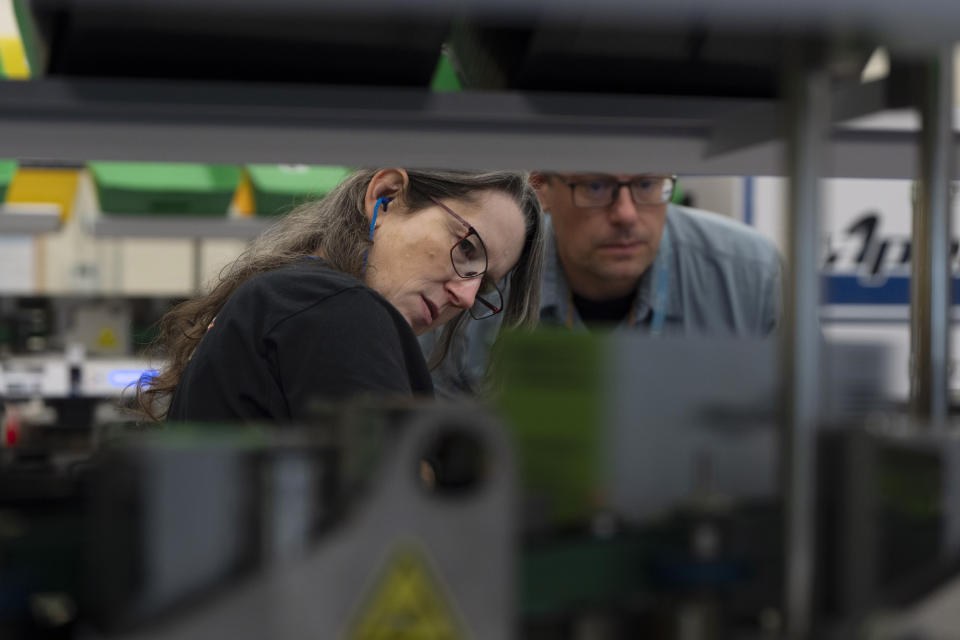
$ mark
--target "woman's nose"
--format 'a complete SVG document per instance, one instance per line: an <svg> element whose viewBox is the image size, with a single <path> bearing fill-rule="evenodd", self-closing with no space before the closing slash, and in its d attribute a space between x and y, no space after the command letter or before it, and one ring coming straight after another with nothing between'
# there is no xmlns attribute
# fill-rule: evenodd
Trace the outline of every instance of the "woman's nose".
<svg viewBox="0 0 960 640"><path fill-rule="evenodd" d="M447 281L446 290L454 306L464 309L470 309L473 305L481 283L479 278L471 278L469 279L457 278Z"/></svg>

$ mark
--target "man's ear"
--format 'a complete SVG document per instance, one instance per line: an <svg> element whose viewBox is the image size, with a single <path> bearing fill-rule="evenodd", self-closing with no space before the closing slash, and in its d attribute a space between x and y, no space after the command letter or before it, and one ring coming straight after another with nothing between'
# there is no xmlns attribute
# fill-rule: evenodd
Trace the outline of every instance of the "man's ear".
<svg viewBox="0 0 960 640"><path fill-rule="evenodd" d="M544 186L549 182L549 175L541 172L531 172L529 176L529 184L539 193Z"/></svg>
<svg viewBox="0 0 960 640"><path fill-rule="evenodd" d="M532 172L529 177L529 184L535 189L542 208L549 209L548 205L550 198L552 177L551 174L542 172Z"/></svg>
<svg viewBox="0 0 960 640"><path fill-rule="evenodd" d="M365 194L365 213L368 220L372 220L375 207L378 199L385 198L396 200L403 192L409 184L409 177L406 171L400 168L380 169L371 179ZM387 208L381 207L378 216L385 212Z"/></svg>

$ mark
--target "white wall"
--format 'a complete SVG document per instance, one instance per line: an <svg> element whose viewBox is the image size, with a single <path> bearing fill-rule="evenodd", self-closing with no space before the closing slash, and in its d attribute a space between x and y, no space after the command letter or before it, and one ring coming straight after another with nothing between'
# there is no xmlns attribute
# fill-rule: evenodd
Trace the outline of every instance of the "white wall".
<svg viewBox="0 0 960 640"><path fill-rule="evenodd" d="M680 176L679 184L684 193L689 193L695 198L694 206L737 219L742 219L744 207L744 182L741 178L720 177Z"/></svg>
<svg viewBox="0 0 960 640"><path fill-rule="evenodd" d="M825 290L835 295L823 306L824 333L828 338L848 342L872 342L884 345L889 351L890 368L886 375L888 392L896 399L906 400L909 390L909 264L904 262L904 251L909 243L912 216L911 180L828 179L822 182L822 259L833 254L834 260L823 268ZM785 201L787 182L784 178L752 178L755 227L784 248ZM875 218L876 224L870 243L866 243L863 231L851 233L851 228L869 216ZM951 349L953 359L960 357L960 328L953 330ZM958 203L955 199L953 209L953 229L957 229ZM955 392L960 391L960 378L954 376L950 385ZM846 280L844 290L831 289L841 278ZM862 253L865 259L857 262ZM865 302L855 303L861 297Z"/></svg>

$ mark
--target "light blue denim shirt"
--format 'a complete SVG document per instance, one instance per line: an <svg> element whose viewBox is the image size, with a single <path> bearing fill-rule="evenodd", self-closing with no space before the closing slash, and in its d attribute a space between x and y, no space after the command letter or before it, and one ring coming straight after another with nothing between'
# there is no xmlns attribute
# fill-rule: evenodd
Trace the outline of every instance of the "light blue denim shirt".
<svg viewBox="0 0 960 640"><path fill-rule="evenodd" d="M653 264L640 278L634 309L614 330L649 331L654 314L656 273L666 274L666 289L663 296L663 334L742 337L765 337L777 327L780 318L782 265L779 253L773 243L751 228L717 214L669 204L660 250ZM486 368L488 355L500 326L500 315L480 321L468 321L445 361L433 374L438 396L478 392ZM588 330L571 302L571 293L557 254L552 229L548 223L547 244L541 294L541 324L565 326L570 319L572 330ZM421 338L421 344L428 358L437 337L431 332Z"/></svg>

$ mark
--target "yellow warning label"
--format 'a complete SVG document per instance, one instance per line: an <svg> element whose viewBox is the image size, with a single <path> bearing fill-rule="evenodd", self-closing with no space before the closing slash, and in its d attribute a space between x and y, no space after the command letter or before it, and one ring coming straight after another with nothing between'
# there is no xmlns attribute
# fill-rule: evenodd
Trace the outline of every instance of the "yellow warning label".
<svg viewBox="0 0 960 640"><path fill-rule="evenodd" d="M97 342L98 346L104 348L113 347L117 345L117 337L114 331L109 328L104 328L99 332Z"/></svg>
<svg viewBox="0 0 960 640"><path fill-rule="evenodd" d="M437 579L433 577L424 559L411 547L406 547L393 554L360 610L347 636L348 640L463 640L467 637L452 604Z"/></svg>

